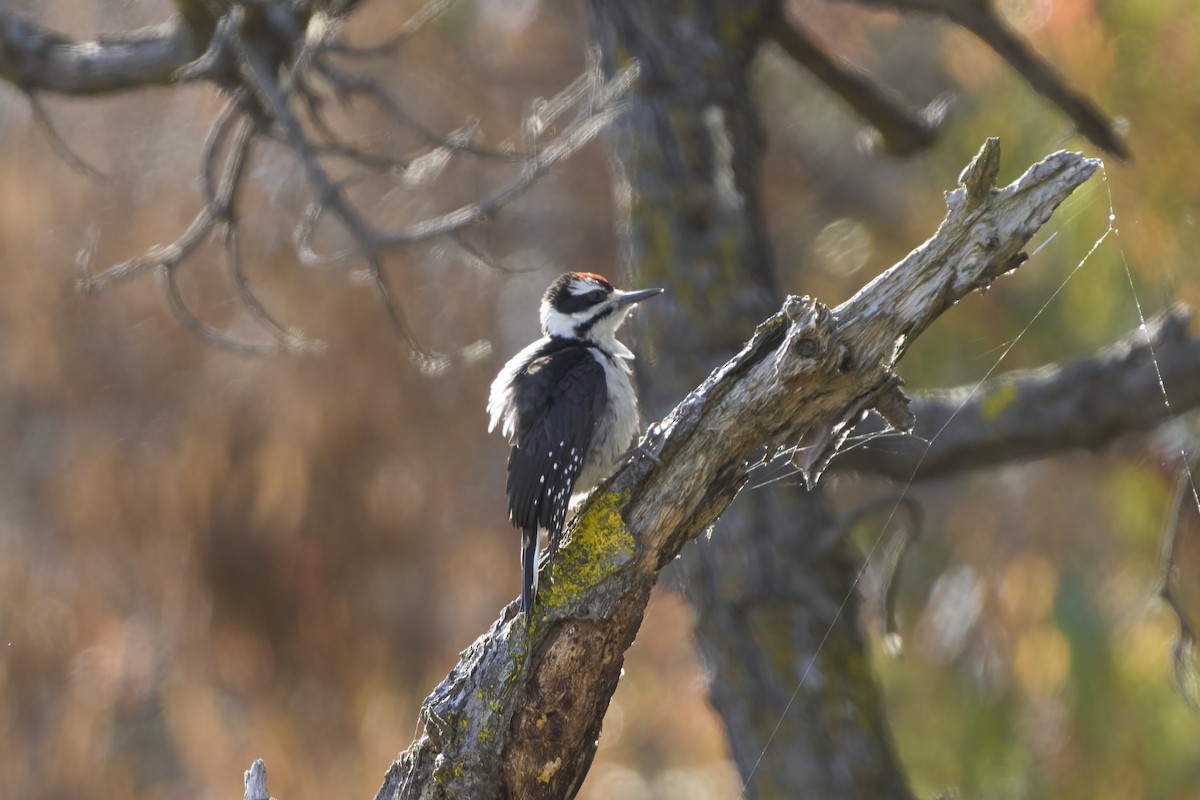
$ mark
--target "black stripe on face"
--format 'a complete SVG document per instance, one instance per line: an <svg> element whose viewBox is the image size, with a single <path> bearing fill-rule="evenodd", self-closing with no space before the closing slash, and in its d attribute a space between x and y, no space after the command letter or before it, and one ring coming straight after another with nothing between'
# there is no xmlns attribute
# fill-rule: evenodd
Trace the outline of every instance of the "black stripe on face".
<svg viewBox="0 0 1200 800"><path fill-rule="evenodd" d="M582 338L586 336L594 326L602 320L612 316L618 309L618 305L614 304L592 317L576 325L574 329L577 337Z"/></svg>
<svg viewBox="0 0 1200 800"><path fill-rule="evenodd" d="M543 299L555 309L566 314L572 314L594 307L608 298L614 290L611 284L604 279L590 276L585 278L574 273L565 273L555 280L546 291ZM579 294L571 292L572 286L580 283L592 287L590 291Z"/></svg>

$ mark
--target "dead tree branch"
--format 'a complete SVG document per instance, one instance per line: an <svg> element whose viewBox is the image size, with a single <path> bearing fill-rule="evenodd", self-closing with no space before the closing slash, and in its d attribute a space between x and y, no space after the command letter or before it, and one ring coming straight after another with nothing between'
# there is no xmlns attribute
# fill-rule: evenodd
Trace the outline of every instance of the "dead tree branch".
<svg viewBox="0 0 1200 800"><path fill-rule="evenodd" d="M179 18L121 36L78 43L9 12L0 11L0 77L26 91L40 120L49 123L36 101L38 91L85 96L152 85L207 81L233 98L212 123L202 162L206 204L175 241L81 278L80 287L92 292L150 271L174 270L194 257L209 238L237 226L229 210L216 202L218 164L233 129L251 120L251 139L280 141L302 168L314 200L295 228L297 256L307 265L365 264L394 328L415 355L438 359L420 348L384 262L387 256L414 244L440 238L453 240L475 264L496 264L462 238L464 229L490 217L554 166L587 144L618 113L620 97L636 74L636 65L606 81L595 63L556 97L535 104L515 135L493 146L480 141L473 121L445 135L429 129L375 78L344 67L391 55L451 4L448 0L431 0L390 40L363 48L342 40L337 21L355 5L337 2L294 4L229 0L217 3L178 2ZM442 164L456 155L513 164L516 173L470 204L398 227L379 227L345 192L349 184L380 173L404 181L419 167ZM1066 88L1056 74L1003 25L986 2L945 3L940 0L861 0L863 4L940 14L983 37L1039 91L1051 98L1100 146L1125 157L1124 144L1090 102ZM784 50L829 86L878 129L891 153L909 153L927 143L937 132L935 112L910 112L886 91L824 54L797 25L779 21L773 34ZM337 135L323 114L328 95L345 105L361 97L425 142L424 152L399 156L371 152ZM273 322L241 273L240 260L227 250L227 263L235 266L236 296L275 342L270 345L241 342L201 323L185 308L171 273L164 281L165 299L187 329L246 352L292 350L301 341L289 327ZM348 235L352 246L330 254L319 254L312 240L327 212ZM335 183L326 166L327 159L349 159L362 173ZM79 170L92 171L59 137L51 136L52 146ZM554 120L574 111L575 117L552 136ZM241 185L240 175L224 188L236 195ZM421 174L435 181L440 166Z"/></svg>
<svg viewBox="0 0 1200 800"><path fill-rule="evenodd" d="M267 779L265 765L262 759L257 759L244 774L244 800L270 800L270 795L267 786Z"/></svg>
<svg viewBox="0 0 1200 800"><path fill-rule="evenodd" d="M58 155L72 168L86 176L98 181L107 180L109 176L76 152L60 133L53 120L35 92L27 91L26 96L35 120L46 135L51 146Z"/></svg>
<svg viewBox="0 0 1200 800"><path fill-rule="evenodd" d="M570 539L547 566L532 625L526 629L513 604L464 654L459 664L427 700L421 713L426 732L388 773L400 783L395 797L572 797L590 765L602 719L659 571L726 508L748 479L747 459L763 447L785 449L803 437L827 449L807 462L813 479L864 411L883 403L893 418L904 416L894 367L908 345L952 303L1022 263L1021 248L1069 193L1094 173L1100 162L1065 152L1049 156L1004 190L994 190L999 143L991 139L948 197L949 215L933 237L834 311L808 298L790 298L782 311L762 323L746 347L679 404L642 442L641 451L613 479L595 491L570 528Z"/></svg>
<svg viewBox="0 0 1200 800"><path fill-rule="evenodd" d="M878 132L885 151L894 156L910 155L930 145L936 138L946 104L938 101L928 109L915 113L906 107L902 98L896 93L871 81L869 77L848 65L840 63L822 50L797 21L780 17L772 26L770 32L772 39L789 57L823 83Z"/></svg>
<svg viewBox="0 0 1200 800"><path fill-rule="evenodd" d="M161 25L139 29L119 37L100 38L94 41L77 43L8 11L0 11L0 78L28 91L42 90L66 95L93 95L155 85L166 85L176 82L175 73L204 50L205 44L180 18Z"/></svg>
<svg viewBox="0 0 1200 800"><path fill-rule="evenodd" d="M943 18L971 32L989 46L1027 81L1031 87L1061 110L1075 125L1081 134L1099 148L1124 160L1131 158L1131 151L1108 117L1087 97L1071 88L1052 66L1042 58L996 13L991 0L837 0L879 9L929 14Z"/></svg>
<svg viewBox="0 0 1200 800"><path fill-rule="evenodd" d="M0 76L25 90L38 120L50 129L52 146L77 170L95 172L58 137L38 100L37 91L88 95L155 84L209 82L231 97L211 124L201 157L202 208L176 240L93 273L86 263L78 283L83 292L99 291L150 272L159 273L167 306L185 329L209 343L249 354L311 349L315 344L270 315L252 288L242 264L234 205L258 141L269 140L285 147L302 170L314 200L296 226L296 253L304 265L363 264L396 333L422 363L437 365L444 358L422 350L384 262L388 256L412 245L440 238L454 242L471 262L510 272L464 238L464 229L490 217L552 168L591 141L618 112L620 98L637 72L634 66L607 81L595 63L554 98L537 102L511 138L494 147L480 141L474 120L444 135L429 129L376 79L333 65L331 57L372 59L392 53L451 4L445 0L434 0L414 15L397 36L383 44L361 49L340 39L334 17L353 3L294 4L232 1L217 3L178 3L182 16L172 23L138 31L124 37L77 44L37 25L0 11ZM350 184L381 177L424 187L436 180L449 160L460 155L512 165L511 174L474 201L429 218L395 226L381 226L346 193ZM177 283L177 272L214 237L222 244L236 299L272 341L244 341L207 324L187 305ZM371 152L337 134L323 112L331 96L347 107L354 98L366 98L397 124L416 133L425 143L423 151L399 156ZM318 254L311 240L326 215L348 234L351 246L329 255ZM329 159L349 159L359 172L335 182L326 164ZM557 130L550 124L573 111L575 116Z"/></svg>
<svg viewBox="0 0 1200 800"><path fill-rule="evenodd" d="M1194 313L1184 308L1174 308L1093 357L1071 363L1009 373L981 383L918 396L911 405L918 422L910 434L889 434L876 448L869 443L840 454L833 467L883 475L898 480L928 478L1019 460L1036 458L1074 448L1098 448L1127 433L1141 431L1200 404L1200 336L1188 331ZM855 434L869 437L887 430L882 420L869 419L855 429ZM1171 407L1164 405L1158 371L1170 393Z"/></svg>

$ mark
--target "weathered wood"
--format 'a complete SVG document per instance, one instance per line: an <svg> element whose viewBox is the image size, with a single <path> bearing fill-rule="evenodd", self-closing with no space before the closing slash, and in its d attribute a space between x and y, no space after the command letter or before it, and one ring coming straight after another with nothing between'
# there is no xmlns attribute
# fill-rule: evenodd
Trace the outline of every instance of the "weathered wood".
<svg viewBox="0 0 1200 800"><path fill-rule="evenodd" d="M1045 158L1006 188L970 192L979 202L968 202L965 185L947 194L949 214L934 236L834 311L809 298L789 298L783 309L762 323L742 351L711 375L643 439L640 452L586 502L543 583L531 627L525 628L514 605L463 654L459 664L426 701L422 711L425 733L403 756L393 772L404 775L396 796L410 798L570 797L577 789L594 753L600 723L659 571L726 508L747 480L747 458L764 447L786 448L803 439L820 450L811 462L815 474L862 412L884 397L894 406L896 387L893 368L909 344L955 301L1022 263L1021 248L1072 191L1094 173L1100 162L1062 151Z"/></svg>
<svg viewBox="0 0 1200 800"><path fill-rule="evenodd" d="M204 51L204 41L181 19L131 32L123 36L77 43L8 11L0 11L0 78L26 90L41 90L72 95L91 95L176 82L175 73Z"/></svg>
<svg viewBox="0 0 1200 800"><path fill-rule="evenodd" d="M1195 313L1184 307L1176 307L1147 322L1110 347L1086 359L1003 374L986 381L919 395L912 401L917 423L910 435L889 435L885 448L858 448L838 456L832 467L887 476L902 481L940 476L1059 453L1072 449L1102 448L1121 436L1145 430L1200 404L1200 336L1189 331ZM855 429L855 436L869 436L884 430L878 420L870 419ZM1160 377L1170 397L1170 405L1165 404Z"/></svg>

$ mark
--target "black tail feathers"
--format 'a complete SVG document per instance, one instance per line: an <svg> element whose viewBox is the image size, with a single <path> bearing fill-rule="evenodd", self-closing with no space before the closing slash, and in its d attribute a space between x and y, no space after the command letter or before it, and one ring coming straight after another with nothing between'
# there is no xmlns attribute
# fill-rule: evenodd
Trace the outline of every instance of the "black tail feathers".
<svg viewBox="0 0 1200 800"><path fill-rule="evenodd" d="M522 544L521 559L523 583L522 582L521 611L527 624L531 621L538 582L537 559L538 555L538 530L536 525L522 529Z"/></svg>

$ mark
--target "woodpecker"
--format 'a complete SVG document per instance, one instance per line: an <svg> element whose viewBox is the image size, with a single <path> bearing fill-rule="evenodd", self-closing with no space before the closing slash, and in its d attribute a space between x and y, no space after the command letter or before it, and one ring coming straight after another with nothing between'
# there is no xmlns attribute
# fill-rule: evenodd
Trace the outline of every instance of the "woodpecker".
<svg viewBox="0 0 1200 800"><path fill-rule="evenodd" d="M539 309L543 336L509 359L492 384L487 409L490 419L489 432L498 427L512 446L507 468L507 492L511 523L522 531L521 561L523 577L521 609L527 623L531 617L537 586L537 557L540 531L547 531L550 554L557 549L572 496L585 494L614 471L633 442L639 427L637 400L630 378L633 353L614 336L635 304L661 293L661 288L632 291L619 291L605 278L594 273L569 272L558 277L545 292Z"/></svg>

